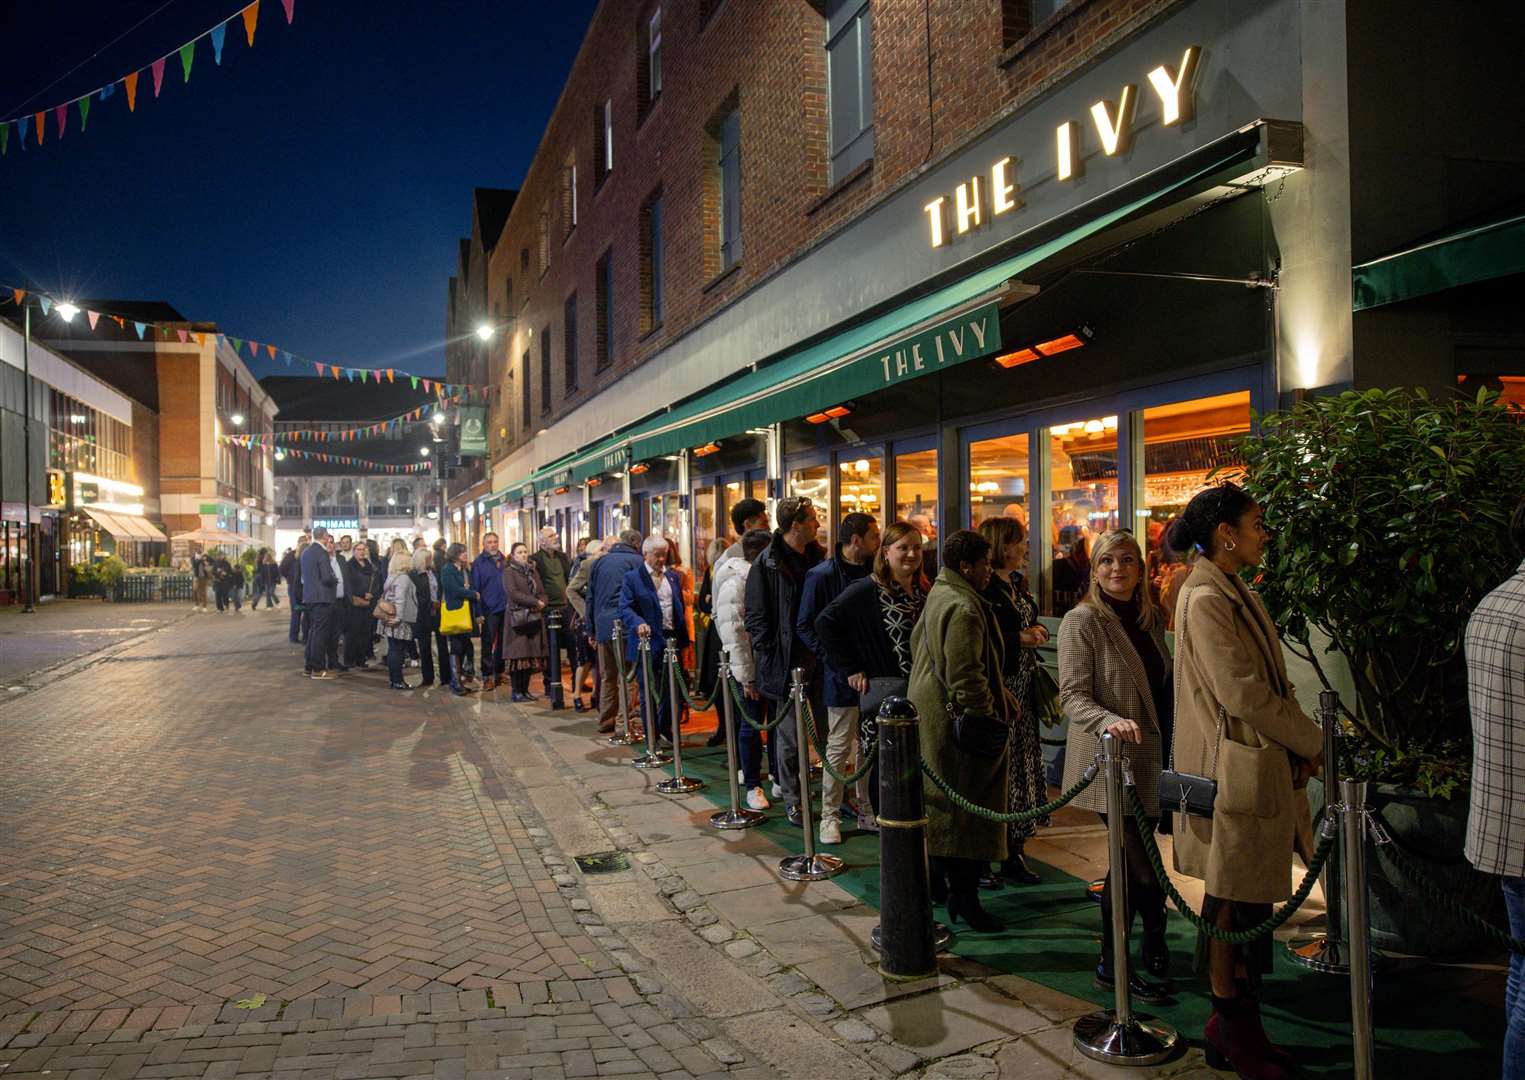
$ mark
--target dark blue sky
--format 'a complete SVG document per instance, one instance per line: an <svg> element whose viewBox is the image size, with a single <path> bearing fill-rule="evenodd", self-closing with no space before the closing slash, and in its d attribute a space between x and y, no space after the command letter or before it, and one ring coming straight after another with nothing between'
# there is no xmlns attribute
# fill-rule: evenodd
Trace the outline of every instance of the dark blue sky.
<svg viewBox="0 0 1525 1080"><path fill-rule="evenodd" d="M14 131L0 166L0 283L25 283L62 295L166 300L192 319L217 321L228 334L265 341L321 361L442 374L446 283L456 266L458 237L469 234L471 188L520 185L597 0L296 0L294 24L287 26L281 0L262 0L254 47L247 46L236 0L86 0L0 5L6 63L0 67L0 119L54 105L148 63L227 16L232 18L219 68L206 41L199 45L188 86L172 56L157 101L148 71L140 79L136 112L128 113L124 93L92 104L88 130L82 134L73 109L63 141L56 143L51 115L44 144L19 152ZM84 66L35 98L34 94L82 62ZM147 15L141 26L105 47Z"/></svg>

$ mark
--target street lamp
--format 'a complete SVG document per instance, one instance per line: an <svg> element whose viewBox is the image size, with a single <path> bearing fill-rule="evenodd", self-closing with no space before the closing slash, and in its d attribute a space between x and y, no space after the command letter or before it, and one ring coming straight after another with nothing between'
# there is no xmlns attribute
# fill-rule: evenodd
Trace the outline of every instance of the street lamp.
<svg viewBox="0 0 1525 1080"><path fill-rule="evenodd" d="M476 327L475 332L478 338L484 342L489 341L495 336L496 330L491 324L483 322Z"/></svg>
<svg viewBox="0 0 1525 1080"><path fill-rule="evenodd" d="M23 336L23 460L24 533L27 557L26 570L26 595L22 613L27 614L35 613L35 596L37 580L36 543L32 534L31 501L31 424L33 408L33 396L31 390L29 354L30 348L31 304L23 302L24 329ZM70 322L80 309L72 302L64 301L52 307L65 322Z"/></svg>
<svg viewBox="0 0 1525 1080"><path fill-rule="evenodd" d="M56 305L56 309L61 317L66 323L71 322L74 317L78 314L80 309L71 302L65 301Z"/></svg>
<svg viewBox="0 0 1525 1080"><path fill-rule="evenodd" d="M240 412L234 412L229 417L230 421L234 426L239 427L243 426L246 417Z"/></svg>
<svg viewBox="0 0 1525 1080"><path fill-rule="evenodd" d="M430 456L431 451L428 446L422 446L419 450L420 456L426 458Z"/></svg>

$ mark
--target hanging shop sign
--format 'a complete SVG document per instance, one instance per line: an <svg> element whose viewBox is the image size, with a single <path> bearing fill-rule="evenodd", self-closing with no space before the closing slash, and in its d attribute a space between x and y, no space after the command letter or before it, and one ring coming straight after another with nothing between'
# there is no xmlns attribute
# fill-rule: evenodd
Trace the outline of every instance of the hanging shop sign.
<svg viewBox="0 0 1525 1080"><path fill-rule="evenodd" d="M460 407L459 455L464 456L484 456L487 452L486 421L486 407L481 405L469 405Z"/></svg>
<svg viewBox="0 0 1525 1080"><path fill-rule="evenodd" d="M980 173L955 187L951 197L941 194L922 207L928 223L930 247L939 247L993 219L1023 207L1017 175L1018 160L1006 155L990 166L987 177ZM1161 127L1178 126L1191 118L1195 110L1195 88L1200 48L1192 45L1186 49L1177 68L1162 64L1147 73L1146 80L1159 103ZM1089 118L1102 154L1110 157L1125 153L1131 147L1138 93L1136 84L1124 84L1116 101L1100 100L1089 108ZM1082 174L1081 144L1083 124L1067 120L1056 127L1054 155L1055 175L1059 181L1070 181Z"/></svg>

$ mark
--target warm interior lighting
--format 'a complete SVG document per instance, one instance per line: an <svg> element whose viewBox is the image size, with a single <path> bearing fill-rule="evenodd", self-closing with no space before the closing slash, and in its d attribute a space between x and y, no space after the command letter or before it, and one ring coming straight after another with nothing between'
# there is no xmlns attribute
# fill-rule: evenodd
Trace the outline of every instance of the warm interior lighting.
<svg viewBox="0 0 1525 1080"><path fill-rule="evenodd" d="M648 472L650 468L650 463L642 462L632 465L629 471L631 475L639 475Z"/></svg>
<svg viewBox="0 0 1525 1080"><path fill-rule="evenodd" d="M1023 348L1018 350L1000 355L995 358L997 364L1004 368L1010 368L1040 359L1040 354L1030 348Z"/></svg>
<svg viewBox="0 0 1525 1080"><path fill-rule="evenodd" d="M693 452L695 457L702 457L710 455L719 451L720 447L719 443L712 441L703 446L696 448Z"/></svg>
<svg viewBox="0 0 1525 1080"><path fill-rule="evenodd" d="M1036 351L1044 356L1049 356L1085 346L1086 340L1075 334L1068 334L1061 337L1038 343L1033 347Z"/></svg>

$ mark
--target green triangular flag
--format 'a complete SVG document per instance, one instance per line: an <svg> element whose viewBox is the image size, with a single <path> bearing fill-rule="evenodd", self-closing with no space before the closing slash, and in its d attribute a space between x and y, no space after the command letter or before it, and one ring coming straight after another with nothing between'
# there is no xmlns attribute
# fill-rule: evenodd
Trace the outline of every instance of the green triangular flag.
<svg viewBox="0 0 1525 1080"><path fill-rule="evenodd" d="M235 352L241 351L242 340L234 337L228 337L227 340L231 342Z"/></svg>
<svg viewBox="0 0 1525 1080"><path fill-rule="evenodd" d="M8 123L0 123L0 155L5 154L8 146L11 125Z"/></svg>
<svg viewBox="0 0 1525 1080"><path fill-rule="evenodd" d="M80 124L82 133L86 129L92 96L88 94L78 99L78 103L80 118Z"/></svg>
<svg viewBox="0 0 1525 1080"><path fill-rule="evenodd" d="M412 388L416 390L418 386L418 381L419 381L417 376L410 376L410 380L412 385Z"/></svg>
<svg viewBox="0 0 1525 1080"><path fill-rule="evenodd" d="M188 83L192 67L194 56L195 40L187 43L180 48L179 54L182 65L184 77L184 81Z"/></svg>

